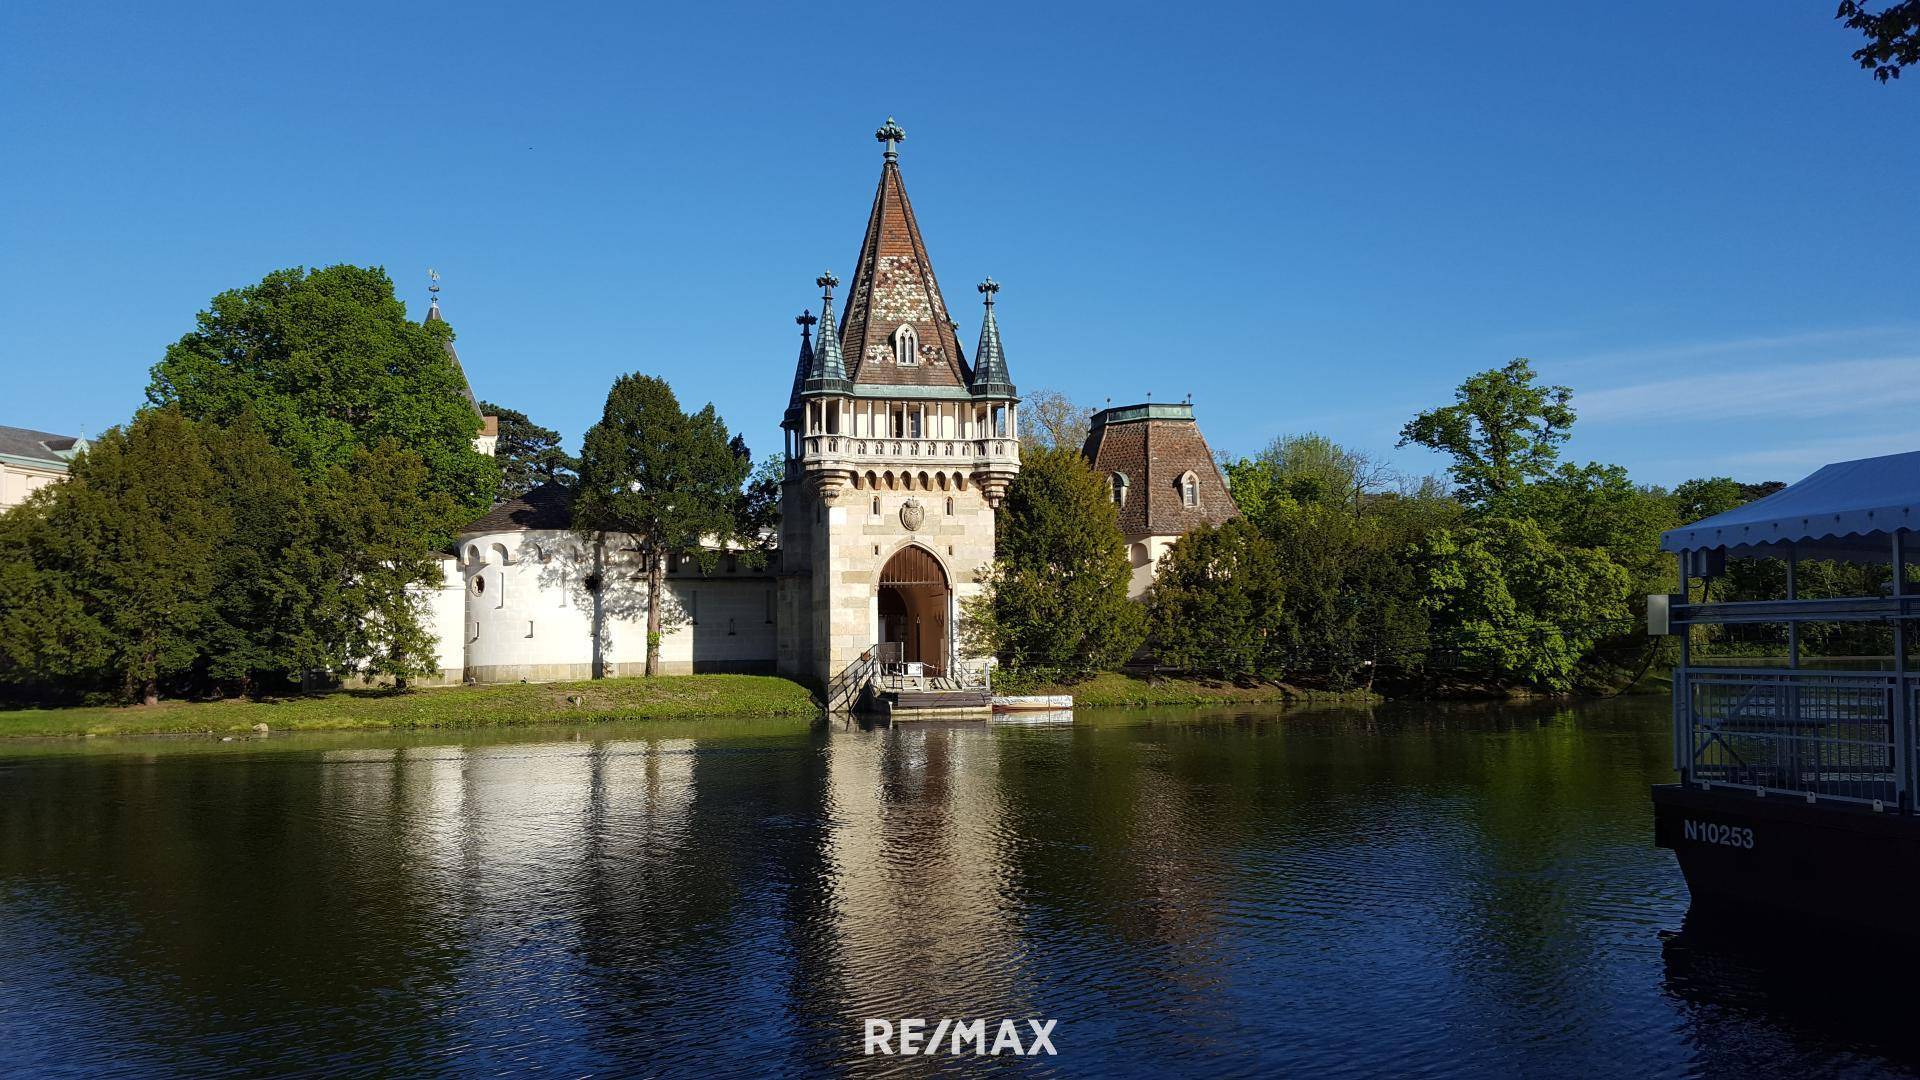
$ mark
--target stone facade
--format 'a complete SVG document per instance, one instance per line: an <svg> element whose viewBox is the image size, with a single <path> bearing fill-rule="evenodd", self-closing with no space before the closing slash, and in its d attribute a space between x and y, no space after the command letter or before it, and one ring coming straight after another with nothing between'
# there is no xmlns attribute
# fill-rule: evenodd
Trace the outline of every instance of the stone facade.
<svg viewBox="0 0 1920 1080"><path fill-rule="evenodd" d="M974 659L963 655L963 609L994 556L996 507L1019 467L1017 398L1009 380L991 306L997 285L982 283L987 305L978 355L996 358L989 373L968 367L906 194L894 147L903 136L891 122L877 134L888 148L839 330L835 329L831 272L815 282L824 289L817 347L808 336L815 320L803 313L801 351L785 421L787 476L782 505L781 614L795 621L780 628L779 671L827 686L877 645L894 646L903 660L936 675L953 675Z"/></svg>

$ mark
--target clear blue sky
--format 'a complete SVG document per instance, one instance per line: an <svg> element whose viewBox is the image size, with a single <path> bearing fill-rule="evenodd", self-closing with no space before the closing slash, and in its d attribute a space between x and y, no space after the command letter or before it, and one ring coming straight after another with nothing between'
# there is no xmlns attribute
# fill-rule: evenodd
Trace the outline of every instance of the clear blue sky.
<svg viewBox="0 0 1920 1080"><path fill-rule="evenodd" d="M1471 373L1526 354L1582 409L1571 456L1621 462L1649 483L1702 474L1794 478L1823 461L1920 446L1920 269L1920 75L1884 87L1856 68L1830 0L1622 2L1591 4L924 5L191 5L8 4L0 15L0 134L1 423L69 432L121 422L140 401L149 367L215 293L288 265L383 264L418 314L432 265L476 391L578 438L619 372L662 374L694 405L710 399L760 453L776 449L801 310L822 268L849 275L881 159L870 132L891 113L908 132L902 167L935 263L969 347L979 327L973 283L991 273L1015 381L1096 404L1193 395L1214 448L1246 454L1279 433L1316 430L1424 473L1440 461L1393 447L1398 426Z"/></svg>

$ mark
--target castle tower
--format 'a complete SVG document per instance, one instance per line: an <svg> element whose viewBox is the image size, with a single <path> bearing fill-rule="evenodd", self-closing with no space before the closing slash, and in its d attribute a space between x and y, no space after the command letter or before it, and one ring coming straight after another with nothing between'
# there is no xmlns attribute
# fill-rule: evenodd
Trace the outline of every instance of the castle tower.
<svg viewBox="0 0 1920 1080"><path fill-rule="evenodd" d="M994 558L995 510L1019 466L1016 397L992 307L1000 286L989 279L980 286L986 305L976 365L968 366L904 188L896 148L905 135L890 118L875 136L885 147L881 176L838 328L833 317L832 292L840 280L829 272L815 281L824 293L816 335L811 314L801 315L801 353L785 418L787 474L783 495L780 668L828 684L877 644L893 644L906 662L923 664L929 674L948 674L960 660L960 604L979 589L979 576Z"/></svg>

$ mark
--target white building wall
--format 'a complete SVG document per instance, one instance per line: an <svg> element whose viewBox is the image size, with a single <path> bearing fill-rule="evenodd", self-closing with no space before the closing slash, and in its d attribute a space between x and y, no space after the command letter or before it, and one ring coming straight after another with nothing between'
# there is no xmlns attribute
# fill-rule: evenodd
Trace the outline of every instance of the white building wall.
<svg viewBox="0 0 1920 1080"><path fill-rule="evenodd" d="M521 531L467 536L462 539L460 569L464 593L465 677L480 683L584 679L592 677L594 598L586 583L593 571L591 546L565 531ZM663 670L671 674L717 671L770 672L776 665L775 580L765 572L727 571L723 565L705 575L691 565L669 576L661 655ZM646 655L646 590L635 555L610 547L604 571L609 584L603 596L602 645L608 675L641 675Z"/></svg>
<svg viewBox="0 0 1920 1080"><path fill-rule="evenodd" d="M427 625L435 635L438 676L423 681L431 685L459 684L463 679L465 666L464 629L466 616L463 577L459 560L450 556L443 556L439 561L441 580L439 586L421 596Z"/></svg>
<svg viewBox="0 0 1920 1080"><path fill-rule="evenodd" d="M64 470L53 470L0 461L0 511L23 503L31 493L65 478Z"/></svg>
<svg viewBox="0 0 1920 1080"><path fill-rule="evenodd" d="M1147 535L1128 537L1128 550L1132 573L1129 584L1129 599L1139 599L1145 595L1156 579L1160 560L1180 537L1176 535Z"/></svg>

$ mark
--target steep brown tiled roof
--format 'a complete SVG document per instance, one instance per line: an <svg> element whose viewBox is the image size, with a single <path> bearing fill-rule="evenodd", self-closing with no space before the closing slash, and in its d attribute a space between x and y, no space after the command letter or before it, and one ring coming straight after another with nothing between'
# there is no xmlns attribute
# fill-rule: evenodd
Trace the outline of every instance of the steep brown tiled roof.
<svg viewBox="0 0 1920 1080"><path fill-rule="evenodd" d="M461 535L536 530L563 530L571 527L572 491L561 484L550 482L538 486L519 497L496 503L487 513L476 519L461 531Z"/></svg>
<svg viewBox="0 0 1920 1080"><path fill-rule="evenodd" d="M856 385L968 387L968 375L956 332L935 277L896 162L890 153L885 162L843 312L840 341L849 375ZM894 362L893 335L902 324L912 325L918 340L918 364L905 367Z"/></svg>
<svg viewBox="0 0 1920 1080"><path fill-rule="evenodd" d="M1196 423L1190 404L1140 404L1109 409L1095 415L1083 452L1104 480L1119 472L1127 477L1127 500L1119 509L1120 528L1128 536L1181 535L1203 524L1220 525L1240 513ZM1196 506L1185 506L1179 482L1190 470L1196 477Z"/></svg>

